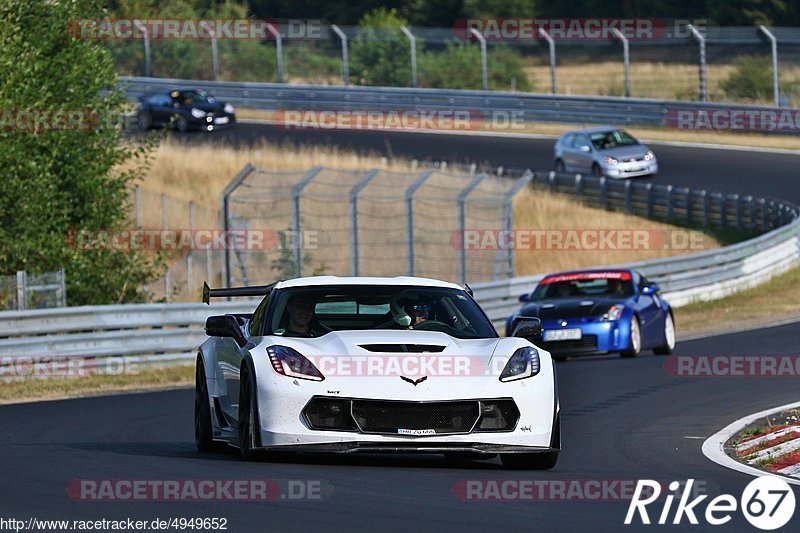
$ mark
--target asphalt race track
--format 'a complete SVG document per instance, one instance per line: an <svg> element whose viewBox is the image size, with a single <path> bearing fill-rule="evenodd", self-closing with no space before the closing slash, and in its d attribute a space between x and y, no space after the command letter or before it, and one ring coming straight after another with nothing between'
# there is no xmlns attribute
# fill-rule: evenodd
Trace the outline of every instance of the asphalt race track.
<svg viewBox="0 0 800 533"><path fill-rule="evenodd" d="M618 531L665 528L622 525L629 501L462 501L452 489L467 480L633 480L649 478L665 481L693 479L702 481L710 494L729 493L738 498L750 477L715 465L700 453L703 440L740 416L797 400L797 378L690 378L669 376L664 368L665 358L647 354L628 360L607 356L568 360L558 365L563 424L563 448L557 468L544 472L503 470L496 459L466 466L448 463L438 456L293 457L276 463L243 463L235 452L205 455L195 452L193 440L193 391L186 390L2 406L0 416L6 429L0 434L0 464L5 482L0 487L0 517L83 520L90 519L227 518L229 531L383 530L388 531L470 531L482 529L540 531ZM478 161L514 167L549 168L551 141L438 136L402 134L278 132L270 128L245 124L218 136L185 136L190 141L251 142L260 137L358 147L424 159L466 160L469 154ZM75 479L207 479L320 480L324 497L318 500L255 502L79 502L68 495L67 486ZM663 169L657 181L800 200L797 178L798 156L660 146L655 144ZM800 323L678 343L677 355L755 355L798 354ZM732 522L721 527L695 526L693 530L740 531L750 528L738 512ZM798 530L800 519L796 515L784 530ZM660 505L650 513L655 520L662 509Z"/></svg>

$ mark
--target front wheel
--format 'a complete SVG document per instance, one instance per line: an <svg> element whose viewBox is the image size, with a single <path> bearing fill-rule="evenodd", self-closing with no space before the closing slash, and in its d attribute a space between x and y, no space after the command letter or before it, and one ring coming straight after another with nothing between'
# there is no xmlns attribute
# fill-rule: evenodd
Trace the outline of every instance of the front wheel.
<svg viewBox="0 0 800 533"><path fill-rule="evenodd" d="M641 332L638 317L634 316L631 318L629 342L629 347L625 350L621 352L621 356L625 358L635 357L641 352Z"/></svg>
<svg viewBox="0 0 800 533"><path fill-rule="evenodd" d="M146 111L140 111L137 116L137 121L139 130L144 131L148 130L152 125L152 119L150 113Z"/></svg>
<svg viewBox="0 0 800 533"><path fill-rule="evenodd" d="M676 343L676 337L673 316L668 312L664 326L664 343L662 346L654 348L653 350L656 355L668 355L672 353Z"/></svg>
<svg viewBox="0 0 800 533"><path fill-rule="evenodd" d="M258 432L257 411L254 390L254 385L247 366L243 365L240 375L240 390L238 420L240 456L247 461L253 461L257 459L260 440Z"/></svg>
<svg viewBox="0 0 800 533"><path fill-rule="evenodd" d="M603 172L601 168L598 164L596 164L596 163L592 165L592 176L594 177L598 177L598 178L603 176Z"/></svg>
<svg viewBox="0 0 800 533"><path fill-rule="evenodd" d="M567 170L565 170L565 165L563 161L563 160L558 159L555 163L555 171L558 173L563 173Z"/></svg>
<svg viewBox="0 0 800 533"><path fill-rule="evenodd" d="M207 385L204 366L202 358L198 355L196 366L196 379L194 413L195 439L196 447L199 452L206 452L219 451L225 448L224 444L217 442L213 440L213 431L211 417L210 400Z"/></svg>

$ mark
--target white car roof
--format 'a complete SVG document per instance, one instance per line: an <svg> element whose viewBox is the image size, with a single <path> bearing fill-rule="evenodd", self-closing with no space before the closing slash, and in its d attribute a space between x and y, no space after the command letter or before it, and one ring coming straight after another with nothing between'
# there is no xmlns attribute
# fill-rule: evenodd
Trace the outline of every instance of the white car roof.
<svg viewBox="0 0 800 533"><path fill-rule="evenodd" d="M358 285L375 286L379 285L402 286L415 286L449 288L464 290L457 284L428 278L404 276L390 277L350 277L328 276L313 276L288 280L279 282L275 285L275 289L280 289L294 287L305 287L335 285Z"/></svg>

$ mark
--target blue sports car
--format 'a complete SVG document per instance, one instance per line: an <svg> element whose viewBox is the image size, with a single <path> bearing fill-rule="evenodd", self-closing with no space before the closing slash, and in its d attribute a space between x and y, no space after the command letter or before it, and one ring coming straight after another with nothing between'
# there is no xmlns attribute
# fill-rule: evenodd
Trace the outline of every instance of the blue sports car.
<svg viewBox="0 0 800 533"><path fill-rule="evenodd" d="M624 357L633 357L645 349L651 349L657 354L670 354L675 344L675 328L671 306L659 295L659 286L635 270L588 270L550 274L543 278L532 293L520 296L519 300L525 304L518 313L507 318L507 329L515 316L540 317L543 328L542 339L536 342L551 353L554 359L563 360L570 356L618 352Z"/></svg>

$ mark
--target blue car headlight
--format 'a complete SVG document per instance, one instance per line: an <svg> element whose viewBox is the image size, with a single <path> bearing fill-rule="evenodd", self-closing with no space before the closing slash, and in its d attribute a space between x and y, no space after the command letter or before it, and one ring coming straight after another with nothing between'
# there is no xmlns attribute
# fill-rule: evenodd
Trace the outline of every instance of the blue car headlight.
<svg viewBox="0 0 800 533"><path fill-rule="evenodd" d="M526 378L534 376L538 374L541 368L539 353L534 347L524 347L517 349L508 361L499 378L500 382L507 382Z"/></svg>
<svg viewBox="0 0 800 533"><path fill-rule="evenodd" d="M196 108L192 108L191 111L192 116L199 119L199 118L203 118L207 115L206 114L203 110Z"/></svg>
<svg viewBox="0 0 800 533"><path fill-rule="evenodd" d="M625 307L624 305L614 305L609 308L609 310L600 317L599 322L607 322L618 321L621 317Z"/></svg>

